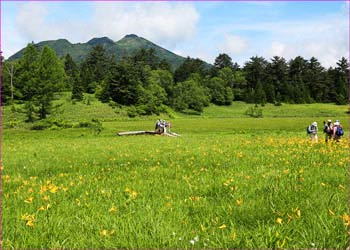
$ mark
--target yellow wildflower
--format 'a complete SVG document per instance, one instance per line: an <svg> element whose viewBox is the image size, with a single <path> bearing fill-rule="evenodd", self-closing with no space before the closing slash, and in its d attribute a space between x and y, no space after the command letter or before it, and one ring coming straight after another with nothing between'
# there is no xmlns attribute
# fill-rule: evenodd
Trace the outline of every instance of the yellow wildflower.
<svg viewBox="0 0 350 250"><path fill-rule="evenodd" d="M51 194L52 193L56 193L58 191L58 187L53 185L50 189Z"/></svg>
<svg viewBox="0 0 350 250"><path fill-rule="evenodd" d="M32 202L34 198L32 197L30 197L25 200L23 201L26 203L32 203Z"/></svg>
<svg viewBox="0 0 350 250"><path fill-rule="evenodd" d="M46 192L47 190L47 186L41 186L40 189L40 194L42 194Z"/></svg>
<svg viewBox="0 0 350 250"><path fill-rule="evenodd" d="M236 199L236 203L239 207L243 202L243 199L241 198L237 200Z"/></svg>
<svg viewBox="0 0 350 250"><path fill-rule="evenodd" d="M342 217L344 221L345 226L350 226L350 216L346 213L344 212L343 216Z"/></svg>
<svg viewBox="0 0 350 250"><path fill-rule="evenodd" d="M44 211L45 210L44 206L39 206L41 207L37 210L41 211Z"/></svg>
<svg viewBox="0 0 350 250"><path fill-rule="evenodd" d="M114 206L112 206L109 210L109 212L114 213L116 213L117 212L117 208Z"/></svg>
<svg viewBox="0 0 350 250"><path fill-rule="evenodd" d="M30 218L28 214L26 213L22 215L21 218L23 220L28 220Z"/></svg>
<svg viewBox="0 0 350 250"><path fill-rule="evenodd" d="M107 236L107 230L104 229L99 233L103 236Z"/></svg>
<svg viewBox="0 0 350 250"><path fill-rule="evenodd" d="M299 217L301 217L301 211L297 208L295 208L294 211L297 215Z"/></svg>
<svg viewBox="0 0 350 250"><path fill-rule="evenodd" d="M34 225L33 220L28 220L26 224L26 225L30 227L34 227Z"/></svg>
<svg viewBox="0 0 350 250"><path fill-rule="evenodd" d="M282 220L283 222L282 218L277 218L276 221L278 224L282 225Z"/></svg>
<svg viewBox="0 0 350 250"><path fill-rule="evenodd" d="M132 199L135 199L138 195L139 194L135 191L132 191L130 195Z"/></svg>

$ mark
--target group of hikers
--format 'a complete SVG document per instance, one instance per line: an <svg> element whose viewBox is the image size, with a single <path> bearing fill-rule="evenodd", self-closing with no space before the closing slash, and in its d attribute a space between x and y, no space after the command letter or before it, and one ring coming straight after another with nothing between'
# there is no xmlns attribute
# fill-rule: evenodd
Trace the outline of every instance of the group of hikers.
<svg viewBox="0 0 350 250"><path fill-rule="evenodd" d="M169 133L170 133L171 125L171 123L166 121L162 119L158 119L156 122L155 127L155 132L158 134L166 134L167 132L167 128L169 129Z"/></svg>
<svg viewBox="0 0 350 250"><path fill-rule="evenodd" d="M337 142L339 141L344 134L344 131L342 125L341 125L339 120L337 120L333 123L332 124L332 120L328 120L327 122L323 121L323 132L325 135L325 142L331 141L332 139ZM312 142L318 142L318 137L317 132L318 134L318 129L317 122L314 122L308 126L307 127L307 134L309 134Z"/></svg>

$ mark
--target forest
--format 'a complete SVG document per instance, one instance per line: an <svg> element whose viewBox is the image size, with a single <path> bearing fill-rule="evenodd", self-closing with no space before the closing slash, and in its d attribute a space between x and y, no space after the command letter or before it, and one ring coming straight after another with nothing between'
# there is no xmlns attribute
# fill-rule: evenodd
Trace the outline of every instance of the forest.
<svg viewBox="0 0 350 250"><path fill-rule="evenodd" d="M314 57L308 59L298 56L288 61L282 57L275 56L268 60L259 56L253 56L241 66L234 62L229 55L223 53L217 56L213 65L209 65L200 59L187 57L177 69L173 70L168 61L157 58L153 49L141 49L132 55L119 60L107 53L103 46L99 45L92 48L84 60L80 63L76 63L68 53L64 58L59 58L52 49L47 46L40 50L32 44L28 44L22 57L11 61L2 59L2 76L1 105L8 105L19 103L23 103L28 122L38 119L44 119L53 111L52 104L56 93L66 91L71 92L72 103L82 101L85 93L94 94L101 102L128 107L130 116L166 113L168 107L183 113L201 113L205 107L212 103L218 105L229 105L234 101L242 101L263 106L267 103L272 103L278 106L284 103L334 103L342 105L347 103L347 97L349 77L349 63L345 57L340 58L335 67L326 68L322 66L318 59Z"/></svg>

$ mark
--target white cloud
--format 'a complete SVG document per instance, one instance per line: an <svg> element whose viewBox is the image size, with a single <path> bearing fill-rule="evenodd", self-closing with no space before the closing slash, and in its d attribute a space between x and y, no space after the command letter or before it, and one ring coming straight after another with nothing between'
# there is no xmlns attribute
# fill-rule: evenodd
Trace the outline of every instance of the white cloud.
<svg viewBox="0 0 350 250"><path fill-rule="evenodd" d="M230 54L234 55L238 55L242 54L246 52L248 48L248 44L247 40L239 36L228 34L227 33L224 37L224 41L218 45L219 49L221 52Z"/></svg>
<svg viewBox="0 0 350 250"><path fill-rule="evenodd" d="M44 5L40 5L33 2L31 2L22 5L19 10L16 20L17 27L21 32L21 36L29 38L33 40L40 39L43 34L47 34L47 31L45 27L45 17L48 13L48 11Z"/></svg>
<svg viewBox="0 0 350 250"><path fill-rule="evenodd" d="M300 55L309 60L313 56L317 58L323 66L327 67L334 66L337 61L342 57L347 56L349 52L348 43L348 27L347 20L341 16L325 16L323 19L299 22L283 22L276 25L268 25L273 40L267 48L268 49L262 49L263 55L269 58L275 55L285 57L286 59L290 59Z"/></svg>
<svg viewBox="0 0 350 250"><path fill-rule="evenodd" d="M129 4L113 3L95 4L96 10L93 18L92 25L95 35L102 36L107 36L115 40L121 39L124 35L132 33L139 35L157 43L172 45L184 42L196 36L197 23L199 19L199 15L196 10L191 4L177 3L168 3L162 2L152 3L148 3Z"/></svg>
<svg viewBox="0 0 350 250"><path fill-rule="evenodd" d="M32 41L37 42L45 40L54 40L60 38L67 38L71 43L85 42L94 37L99 37L106 36L115 41L120 39L127 34L136 34L171 50L182 44L188 42L196 36L198 22L200 17L199 14L193 5L188 3L150 2L139 3L107 2L95 2L90 9L89 18L81 18L80 14L71 9L67 9L68 17L62 18L57 14L62 10L62 6L55 3L48 3L31 2L27 3L21 3L18 8L15 23L15 30L10 33L16 33L18 38L27 43ZM17 49L11 48L11 55L26 45L22 44ZM11 37L7 35L4 44L10 45Z"/></svg>

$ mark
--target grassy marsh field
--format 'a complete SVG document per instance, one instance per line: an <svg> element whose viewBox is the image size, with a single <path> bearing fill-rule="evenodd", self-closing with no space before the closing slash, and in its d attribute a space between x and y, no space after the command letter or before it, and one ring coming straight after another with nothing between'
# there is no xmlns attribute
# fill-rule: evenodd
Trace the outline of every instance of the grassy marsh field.
<svg viewBox="0 0 350 250"><path fill-rule="evenodd" d="M176 138L157 136L141 136L117 137L116 132L131 130L152 130L157 116L131 119L109 106L92 100L90 105L79 103L72 105L63 100L64 110L54 118L74 123L95 118L95 114L102 121L103 131L97 135L92 128L57 128L38 131L28 130L29 125L23 123L22 114L13 112L9 106L3 109L2 154L2 179L3 247L8 248L99 248L106 247L131 248L146 247L167 248L171 247L188 248L345 248L349 245L350 213L347 203L349 190L349 146L346 107L328 104L267 106L263 108L263 118L249 118L243 114L250 105L236 102L230 107L209 106L200 117L173 113L175 118L168 119L173 123L173 130L183 136ZM346 133L340 143L324 143L321 131L319 143L311 143L306 135L305 127L315 120L320 123L327 119L340 119L343 123Z"/></svg>

